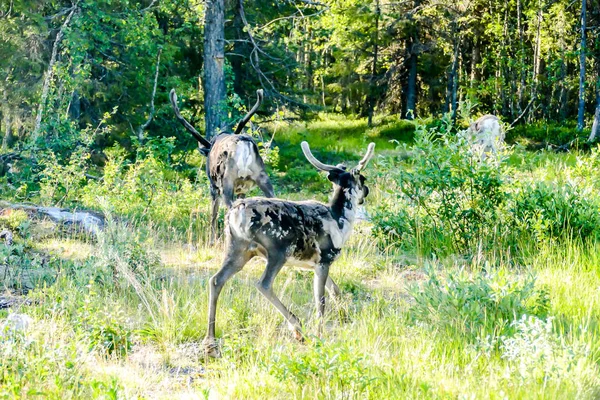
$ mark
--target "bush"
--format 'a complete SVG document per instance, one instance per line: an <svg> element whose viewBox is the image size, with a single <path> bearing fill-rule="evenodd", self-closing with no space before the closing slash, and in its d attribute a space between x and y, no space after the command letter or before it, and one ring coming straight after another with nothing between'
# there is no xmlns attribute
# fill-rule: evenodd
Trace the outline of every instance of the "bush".
<svg viewBox="0 0 600 400"><path fill-rule="evenodd" d="M550 306L549 296L546 288L537 286L535 278L531 276L524 279L513 278L502 272L488 273L479 273L472 277L464 273L450 274L446 280L442 280L433 272L429 272L428 280L419 288L414 288L410 293L414 300L410 313L414 320L426 323L433 328L449 334L458 334L471 340L489 335L493 337L510 336L514 330L513 321L524 315L546 316Z"/></svg>
<svg viewBox="0 0 600 400"><path fill-rule="evenodd" d="M373 385L373 378L370 377L364 364L364 360L347 347L336 347L317 341L315 345L302 354L276 354L269 368L272 375L282 382L292 380L301 386L314 381L321 382L317 387L321 387L325 391L322 395L327 398L333 393L341 394L342 398L352 398L365 393L369 386Z"/></svg>
<svg viewBox="0 0 600 400"><path fill-rule="evenodd" d="M95 350L105 355L112 355L123 356L127 354L131 348L133 343L133 335L123 311L118 305L104 306L100 307L101 302L96 297L91 284L90 287L90 293L84 300L81 314L75 318L78 327L90 345L90 350Z"/></svg>
<svg viewBox="0 0 600 400"><path fill-rule="evenodd" d="M555 186L539 182L533 185L527 185L521 188L515 194L510 210L514 226L522 232L531 232L538 240L546 238L576 237L584 240L600 238L600 217L599 206L587 197L577 188L567 184L563 186Z"/></svg>
<svg viewBox="0 0 600 400"><path fill-rule="evenodd" d="M533 316L522 315L521 319L517 319L511 324L515 331L513 337L500 337L500 343L501 357L507 361L511 367L510 370L515 371L524 382L533 381L546 382L551 379L558 380L562 379L574 381L579 379L597 375L594 366L587 358L590 354L589 346L581 343L569 345L554 334L552 318L543 320Z"/></svg>
<svg viewBox="0 0 600 400"><path fill-rule="evenodd" d="M491 158L481 162L476 154L472 153L468 145L455 136L447 133L451 129L448 123L442 131L430 130L421 125L417 127L415 145L412 149L411 166L401 169L397 186L400 192L398 198L401 210L378 212L374 219L375 228L373 232L380 240L388 233L393 233L384 240L384 244L408 234L411 229L415 234L433 239L430 245L433 251L445 253L452 252L467 253L496 233L494 227L499 219L500 209L508 198L502 187L504 181L502 164ZM405 222L409 217L412 222Z"/></svg>

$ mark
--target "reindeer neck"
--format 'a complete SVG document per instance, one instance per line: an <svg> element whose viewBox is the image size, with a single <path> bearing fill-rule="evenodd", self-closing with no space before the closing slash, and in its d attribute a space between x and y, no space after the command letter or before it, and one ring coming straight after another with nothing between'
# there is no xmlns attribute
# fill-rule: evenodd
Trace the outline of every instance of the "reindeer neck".
<svg viewBox="0 0 600 400"><path fill-rule="evenodd" d="M348 188L343 188L339 186L336 186L330 202L330 207L332 215L340 227L345 224L345 220L352 225L354 222L358 199L356 195L356 190Z"/></svg>

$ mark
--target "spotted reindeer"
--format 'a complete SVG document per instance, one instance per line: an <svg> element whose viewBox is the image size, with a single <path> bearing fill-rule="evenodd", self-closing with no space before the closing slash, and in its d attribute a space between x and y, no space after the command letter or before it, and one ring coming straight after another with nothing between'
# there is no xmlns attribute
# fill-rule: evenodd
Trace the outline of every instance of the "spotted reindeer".
<svg viewBox="0 0 600 400"><path fill-rule="evenodd" d="M284 306L274 292L271 285L285 263L314 271L314 296L318 318L322 320L325 307L325 287L334 297L339 295L339 289L329 276L330 267L340 254L342 248L351 234L358 205L363 203L369 192L361 172L374 155L374 143L370 144L365 155L355 168L348 171L343 165L333 166L322 163L313 156L307 143L302 141L301 147L305 156L314 167L328 173L328 178L333 184L333 196L328 204L312 201L289 201L278 199L252 198L235 201L226 218L226 253L221 269L210 278L208 331L204 344L207 354L216 358L220 355L215 336L215 320L218 297L225 283L245 266L248 261L257 256L266 259L266 267L256 287L275 307L283 316L297 339L302 340L303 336L300 320Z"/></svg>
<svg viewBox="0 0 600 400"><path fill-rule="evenodd" d="M206 171L210 184L210 190L212 201L211 228L211 242L215 242L217 235L217 220L220 200L222 199L228 209L232 206L236 196L242 197L255 186L259 187L267 198L274 198L274 191L257 146L253 139L246 135L240 135L241 131L260 106L263 98L263 90L257 90L257 102L238 125L234 133L228 132L221 133L209 141L202 136L181 114L177 104L177 96L174 88L170 93L171 103L177 118L199 143L199 151L207 158Z"/></svg>

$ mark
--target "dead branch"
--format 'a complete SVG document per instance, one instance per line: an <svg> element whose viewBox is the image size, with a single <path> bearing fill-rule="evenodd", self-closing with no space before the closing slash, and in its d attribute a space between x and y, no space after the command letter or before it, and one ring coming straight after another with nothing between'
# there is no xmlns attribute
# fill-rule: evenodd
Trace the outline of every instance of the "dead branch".
<svg viewBox="0 0 600 400"><path fill-rule="evenodd" d="M152 121L155 111L155 103L154 103L157 87L158 78L159 74L160 61L162 50L162 48L159 48L156 64L154 82L150 105L150 113L145 123L141 125L138 130L137 134L140 144L142 144L144 139L143 134L144 131L149 125Z"/></svg>
<svg viewBox="0 0 600 400"><path fill-rule="evenodd" d="M9 17L12 12L12 11L14 0L11 0L9 6L8 10L5 12L0 12L0 18L5 18Z"/></svg>
<svg viewBox="0 0 600 400"><path fill-rule="evenodd" d="M50 84L54 76L54 65L56 61L58 53L58 48L64 35L64 32L68 26L73 16L77 10L79 1L77 1L70 9L69 13L58 32L55 39L49 64L46 72L42 89L42 94L38 109L34 130L32 134L32 138L34 142L38 137L44 110L48 96Z"/></svg>
<svg viewBox="0 0 600 400"><path fill-rule="evenodd" d="M243 4L243 0L239 0L239 9L241 18L253 48L250 55L250 61L253 68L256 72L263 88L269 87L271 89L267 91L277 96L286 102L294 104L304 109L313 109L310 105L282 94L277 89L272 81L265 74L260 67L260 61L258 55L258 53L262 54L275 61L282 61L271 56L262 49L256 41L252 33L252 30L246 18Z"/></svg>
<svg viewBox="0 0 600 400"><path fill-rule="evenodd" d="M510 128L514 127L527 113L532 105L535 99L533 98L532 98L520 115L510 124Z"/></svg>
<svg viewBox="0 0 600 400"><path fill-rule="evenodd" d="M142 13L143 13L149 10L154 6L157 1L158 0L152 0L152 1L149 6L139 11Z"/></svg>

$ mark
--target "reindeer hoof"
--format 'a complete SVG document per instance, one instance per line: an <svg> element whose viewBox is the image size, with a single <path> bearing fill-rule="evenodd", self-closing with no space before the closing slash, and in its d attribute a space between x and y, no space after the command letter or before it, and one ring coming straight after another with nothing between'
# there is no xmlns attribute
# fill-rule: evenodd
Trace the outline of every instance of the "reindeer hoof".
<svg viewBox="0 0 600 400"><path fill-rule="evenodd" d="M288 327L292 333L295 339L301 343L304 343L305 340L300 327L293 325L290 323L288 323Z"/></svg>
<svg viewBox="0 0 600 400"><path fill-rule="evenodd" d="M298 342L303 343L305 342L305 340L304 336L300 330L295 330L293 331L294 337Z"/></svg>
<svg viewBox="0 0 600 400"><path fill-rule="evenodd" d="M205 338L202 343L204 348L205 355L212 358L220 358L221 354L218 342L213 338Z"/></svg>

